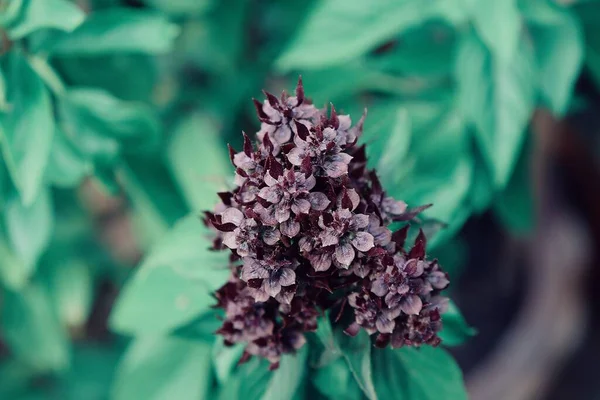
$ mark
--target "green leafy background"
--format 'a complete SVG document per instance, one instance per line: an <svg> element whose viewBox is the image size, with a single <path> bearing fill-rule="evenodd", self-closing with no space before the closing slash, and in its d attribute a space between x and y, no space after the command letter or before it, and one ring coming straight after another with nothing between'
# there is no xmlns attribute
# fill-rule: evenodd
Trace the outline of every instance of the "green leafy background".
<svg viewBox="0 0 600 400"><path fill-rule="evenodd" d="M210 293L227 279L224 256L210 253L202 243L207 233L197 219L200 210L213 207L216 191L232 184L225 143L240 144L240 130L257 130L251 98L260 96L260 89L290 90L300 73L308 93L318 106L333 102L337 109L358 117L366 106L369 111L363 140L388 192L412 205L435 204L424 213L427 220L443 222L429 231L431 251L454 277L459 274L462 257L459 232L470 216L490 210L514 234L526 234L534 222L527 173L529 154L526 138L534 110L544 107L559 117L569 113L574 103L574 85L584 66L600 85L600 2L536 0L311 0L305 1L247 0L0 0L0 147L0 399L304 399L466 399L461 371L444 348L385 350L373 349L366 334L350 340L323 318L318 331L299 355L286 357L273 374L258 359L237 367L240 347L227 348L211 334L216 326ZM141 261L115 255L97 233L100 225L87 194L90 187L101 200L120 197ZM442 333L446 346L459 345L475 333L452 303Z"/></svg>

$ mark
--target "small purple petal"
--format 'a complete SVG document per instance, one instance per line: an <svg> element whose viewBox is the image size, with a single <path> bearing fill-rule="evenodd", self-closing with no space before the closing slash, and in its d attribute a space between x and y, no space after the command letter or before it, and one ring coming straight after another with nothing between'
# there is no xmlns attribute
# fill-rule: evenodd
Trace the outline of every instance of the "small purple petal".
<svg viewBox="0 0 600 400"><path fill-rule="evenodd" d="M239 210L235 208L228 208L220 214L221 216L221 220L223 224L228 223L232 223L236 225L237 226L239 226L244 218L244 217L243 213Z"/></svg>
<svg viewBox="0 0 600 400"><path fill-rule="evenodd" d="M379 278L375 280L374 280L371 285L371 292L380 297L384 296L388 293L389 289L388 285L383 278Z"/></svg>
<svg viewBox="0 0 600 400"><path fill-rule="evenodd" d="M440 290L445 288L449 285L449 281L447 278L445 273L440 271L435 271L430 274L429 274L427 278L428 280L434 288Z"/></svg>
<svg viewBox="0 0 600 400"><path fill-rule="evenodd" d="M321 211L325 210L329 205L330 201L327 196L323 193L319 192L313 192L309 194L309 201L311 205L311 206L314 210Z"/></svg>
<svg viewBox="0 0 600 400"><path fill-rule="evenodd" d="M341 265L345 266L349 266L353 261L355 256L355 252L353 248L349 243L345 243L338 246L335 251L335 258Z"/></svg>
<svg viewBox="0 0 600 400"><path fill-rule="evenodd" d="M422 308L422 301L419 296L415 295L407 295L399 304L400 309L405 313L409 315L418 315Z"/></svg>
<svg viewBox="0 0 600 400"><path fill-rule="evenodd" d="M315 271L327 271L331 266L332 262L331 255L327 253L323 253L319 254L310 254L308 257L311 264Z"/></svg>
<svg viewBox="0 0 600 400"><path fill-rule="evenodd" d="M367 227L369 223L369 216L364 214L356 214L352 216L350 224L351 229L362 229Z"/></svg>
<svg viewBox="0 0 600 400"><path fill-rule="evenodd" d="M260 190L258 196L269 202L274 204L279 202L280 201L282 196L281 189L277 186L273 186L271 187L265 187Z"/></svg>
<svg viewBox="0 0 600 400"><path fill-rule="evenodd" d="M222 238L222 243L226 246L231 249L236 249L238 246L237 239L237 235L239 232L239 228L237 234L235 231L231 232L227 232L223 233Z"/></svg>
<svg viewBox="0 0 600 400"><path fill-rule="evenodd" d="M281 233L291 238L296 236L300 231L300 224L297 222L293 220L290 219L280 224L280 227Z"/></svg>
<svg viewBox="0 0 600 400"><path fill-rule="evenodd" d="M299 166L300 166L305 156L305 153L304 149L298 147L294 147L287 155L288 160L292 165Z"/></svg>
<svg viewBox="0 0 600 400"><path fill-rule="evenodd" d="M277 222L281 223L287 221L290 217L290 210L287 206L283 205L280 203L279 205L275 205L275 217L277 221Z"/></svg>
<svg viewBox="0 0 600 400"><path fill-rule="evenodd" d="M263 232L263 240L266 244L271 246L276 244L279 240L281 235L279 230L275 228L271 228L266 230Z"/></svg>
<svg viewBox="0 0 600 400"><path fill-rule="evenodd" d="M242 274L241 278L246 282L251 279L265 279L269 277L269 272L256 260L247 258L244 260L244 264L242 268Z"/></svg>
<svg viewBox="0 0 600 400"><path fill-rule="evenodd" d="M347 174L348 170L348 165L342 162L327 161L323 163L323 168L328 176L332 178L337 178Z"/></svg>
<svg viewBox="0 0 600 400"><path fill-rule="evenodd" d="M281 287L282 287L278 279L272 277L264 280L263 283L262 289L272 297L274 297L281 291Z"/></svg>
<svg viewBox="0 0 600 400"><path fill-rule="evenodd" d="M369 233L365 232L357 232L355 237L351 241L352 245L358 250L362 252L366 252L374 247L374 240L373 236Z"/></svg>
<svg viewBox="0 0 600 400"><path fill-rule="evenodd" d="M319 236L322 246L329 246L334 245L339 243L339 238L330 230L326 230L328 231L321 232Z"/></svg>
<svg viewBox="0 0 600 400"><path fill-rule="evenodd" d="M377 330L382 333L392 333L394 329L395 325L395 322L387 319L386 317L382 315L377 318L376 323Z"/></svg>
<svg viewBox="0 0 600 400"><path fill-rule="evenodd" d="M291 207L292 211L297 215L302 214L306 214L310 211L311 205L311 204L308 200L304 199L295 199L295 200Z"/></svg>
<svg viewBox="0 0 600 400"><path fill-rule="evenodd" d="M288 268L283 268L278 271L279 278L279 282L281 286L289 286L294 284L295 283L296 275L294 271L292 269Z"/></svg>

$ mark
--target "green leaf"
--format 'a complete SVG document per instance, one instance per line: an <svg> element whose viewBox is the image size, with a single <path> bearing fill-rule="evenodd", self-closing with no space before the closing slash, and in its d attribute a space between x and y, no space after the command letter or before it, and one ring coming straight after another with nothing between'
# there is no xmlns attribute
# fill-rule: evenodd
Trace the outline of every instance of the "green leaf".
<svg viewBox="0 0 600 400"><path fill-rule="evenodd" d="M525 39L520 41L518 51L510 62L504 62L490 54L481 41L473 33L465 36L461 44L457 58L456 73L459 89L459 104L463 113L476 127L476 138L492 174L495 186L502 188L507 183L519 153L527 124L534 108L536 91L534 70L533 49Z"/></svg>
<svg viewBox="0 0 600 400"><path fill-rule="evenodd" d="M462 373L451 356L442 349L425 346L418 349L406 347L398 350L383 349L374 351L373 360L375 383L377 392L382 400L402 399L419 400L426 400L449 399L456 400L467 399L467 394L464 385Z"/></svg>
<svg viewBox="0 0 600 400"><path fill-rule="evenodd" d="M216 193L227 189L227 184L233 168L230 164L224 143L219 135L218 129L208 116L196 114L184 119L175 129L167 149L166 154L169 166L186 199L190 209L197 210L212 209L218 201Z"/></svg>
<svg viewBox="0 0 600 400"><path fill-rule="evenodd" d="M6 291L3 301L3 312L1 316L3 337L16 357L24 362L34 369L39 371L56 370L63 370L69 366L69 346L66 335L61 326L51 306L51 302L47 294L39 285L31 284L19 292Z"/></svg>
<svg viewBox="0 0 600 400"><path fill-rule="evenodd" d="M93 297L93 281L89 267L81 261L76 259L65 259L61 257L60 259L52 260L50 268L47 272L45 281L47 286L50 297L60 320L65 327L74 328L82 328L88 318L91 309Z"/></svg>
<svg viewBox="0 0 600 400"><path fill-rule="evenodd" d="M398 75L403 75L433 78L450 74L457 41L457 32L453 26L438 20L433 20L408 29L401 35L391 48L381 54L371 54L367 62L377 70L381 70Z"/></svg>
<svg viewBox="0 0 600 400"><path fill-rule="evenodd" d="M195 16L203 13L210 9L215 4L214 0L142 0L148 5L169 14L178 15L187 15L185 16L193 15Z"/></svg>
<svg viewBox="0 0 600 400"><path fill-rule="evenodd" d="M407 154L409 149L411 134L410 117L408 111L403 108L399 108L395 115L395 122L389 136L385 142L381 141L379 143L383 144L380 155L377 159L379 159L377 169L378 173L382 176L388 176L396 174L399 163L403 161Z"/></svg>
<svg viewBox="0 0 600 400"><path fill-rule="evenodd" d="M236 372L223 384L218 399L223 400L237 399L252 400L295 400L299 391L303 390L307 364L308 349L306 345L296 355L283 355L278 369L272 372L268 370L268 365L265 360L253 360L239 367Z"/></svg>
<svg viewBox="0 0 600 400"><path fill-rule="evenodd" d="M54 221L53 209L50 194L47 190L43 190L33 204L27 207L23 206L17 197L14 196L8 200L5 210L5 220L8 239L15 253L25 265L28 270L32 270L39 258L46 248L51 238Z"/></svg>
<svg viewBox="0 0 600 400"><path fill-rule="evenodd" d="M177 338L165 337L147 337L136 339L129 348L119 365L116 378L112 392L112 400L142 400L165 399L192 400L209 399L212 380L210 357L211 350L210 345Z"/></svg>
<svg viewBox="0 0 600 400"><path fill-rule="evenodd" d="M562 116L567 112L574 89L575 83L581 69L584 57L584 40L582 30L579 23L570 11L547 5L547 10L538 12L543 13L543 18L538 18L538 13L528 14L529 29L534 45L538 69L540 88L544 99L555 114ZM551 17L546 14L552 13Z"/></svg>
<svg viewBox="0 0 600 400"><path fill-rule="evenodd" d="M168 229L178 220L186 215L189 211L175 183L172 179L166 167L155 157L128 157L120 172L120 177L125 191L133 206L133 220L136 237L139 241L141 247L145 250L166 233Z"/></svg>
<svg viewBox="0 0 600 400"><path fill-rule="evenodd" d="M229 378L226 383L220 386L219 394L217 398L220 400L242 399L247 400L262 400L262 396L265 392L273 373L268 370L268 362L255 358L238 367L236 373Z"/></svg>
<svg viewBox="0 0 600 400"><path fill-rule="evenodd" d="M469 0L474 25L479 35L490 50L490 52L502 62L508 63L512 61L514 55L517 50L522 28L522 19L517 4L517 0L489 1Z"/></svg>
<svg viewBox="0 0 600 400"><path fill-rule="evenodd" d="M20 15L24 1L25 0L12 0L10 1L4 1L0 6L0 25L4 27L11 26L9 25L13 24Z"/></svg>
<svg viewBox="0 0 600 400"><path fill-rule="evenodd" d="M8 288L15 291L20 290L27 283L35 268L35 264L26 265L14 252L7 244L5 238L0 239L0 281Z"/></svg>
<svg viewBox="0 0 600 400"><path fill-rule="evenodd" d="M313 383L319 392L328 398L332 399L351 400L361 400L361 391L348 366L344 359L339 358L325 366L316 370L312 375L311 373Z"/></svg>
<svg viewBox="0 0 600 400"><path fill-rule="evenodd" d="M459 22L465 18L464 7L459 7L457 1L435 0L424 2L417 0L375 0L369 3L369 7L365 7L364 3L339 0L325 0L318 2L301 27L297 36L275 63L280 70L288 70L294 68L317 68L343 63L372 49L409 28L416 26L429 19L440 18L453 22ZM328 32L324 37L323 32Z"/></svg>
<svg viewBox="0 0 600 400"><path fill-rule="evenodd" d="M308 353L308 346L305 346L294 355L283 355L280 361L279 368L273 372L268 385L264 393L261 397L261 400L293 400L297 392L302 388L307 366L306 362Z"/></svg>
<svg viewBox="0 0 600 400"><path fill-rule="evenodd" d="M124 144L128 150L143 149L148 146L156 144L160 134L160 125L156 115L149 106L141 103L121 101L103 90L79 88L70 90L59 104L59 112L62 119L62 126L66 136L80 153L86 157L100 163L109 165L114 163L120 152L120 144Z"/></svg>
<svg viewBox="0 0 600 400"><path fill-rule="evenodd" d="M523 150L516 168L507 186L496 198L493 206L494 212L506 228L516 235L526 235L532 231L535 225L535 212L531 178L530 174L531 168L531 148L526 146Z"/></svg>
<svg viewBox="0 0 600 400"><path fill-rule="evenodd" d="M238 343L233 346L226 346L222 337L219 336L213 345L211 354L216 377L220 385L224 385L233 374L238 362L242 356L245 347L242 343Z"/></svg>
<svg viewBox="0 0 600 400"><path fill-rule="evenodd" d="M72 187L77 185L85 176L90 175L93 169L93 164L83 156L74 145L66 136L62 130L56 127L56 131L53 139L52 148L46 172L46 181L54 185L62 187Z"/></svg>
<svg viewBox="0 0 600 400"><path fill-rule="evenodd" d="M436 102L407 102L400 105L407 111L408 118L398 125L391 110L397 110L398 106L388 108L384 107L371 113L371 123L368 116L365 128L364 142L368 144L371 139L375 139L373 150L368 150L370 159L377 160L385 153L390 153L388 165L381 170L379 176L384 187L391 196L404 200L412 207L433 203L433 207L426 211L423 215L448 223L462 206L470 188L473 167L469 149L468 136L462 119L451 104ZM394 148L389 144L393 135L410 143L402 143L397 140ZM396 148L399 152L394 156ZM380 153L374 153L381 148Z"/></svg>
<svg viewBox="0 0 600 400"><path fill-rule="evenodd" d="M318 319L318 328L315 334L323 346L323 350L318 359L316 367L320 368L330 363L341 356L342 354L336 343L335 338L329 317L327 312L326 314Z"/></svg>
<svg viewBox="0 0 600 400"><path fill-rule="evenodd" d="M23 15L18 23L11 26L8 30L9 37L14 40L22 38L40 29L47 28L57 29L69 32L73 30L84 21L85 15L83 11L70 1L64 0L46 0L42 1L36 0L26 0L23 9Z"/></svg>
<svg viewBox="0 0 600 400"><path fill-rule="evenodd" d="M95 55L122 52L159 54L167 52L172 48L174 40L179 33L179 28L174 24L170 22L162 15L155 12L122 8L111 8L92 13L76 30L57 41L49 50L52 54L69 55Z"/></svg>
<svg viewBox="0 0 600 400"><path fill-rule="evenodd" d="M18 51L12 51L7 63L6 78L8 86L7 95L7 100L10 105L10 111L0 113L0 139L4 157L13 181L18 190L25 205L30 205L35 201L42 185L42 181L49 158L54 131L54 123L50 98L42 82L22 54Z"/></svg>
<svg viewBox="0 0 600 400"><path fill-rule="evenodd" d="M439 335L442 340L443 345L448 346L457 346L462 344L477 333L477 330L469 326L460 312L460 311L454 302L450 300L448 309L442 316L443 328Z"/></svg>
<svg viewBox="0 0 600 400"><path fill-rule="evenodd" d="M371 362L371 352L372 344L369 336L365 331L361 330L357 336L353 337L348 336L339 329L336 333L337 343L350 370L354 376L357 383L369 400L377 400L378 398L373 381L373 374Z"/></svg>
<svg viewBox="0 0 600 400"><path fill-rule="evenodd" d="M229 272L226 252L214 252L209 250L211 243L211 234L195 214L183 219L157 243L125 287L111 315L110 324L113 329L123 333L137 335L148 335L165 333L191 320L200 314L209 311L214 302L211 293L226 281Z"/></svg>

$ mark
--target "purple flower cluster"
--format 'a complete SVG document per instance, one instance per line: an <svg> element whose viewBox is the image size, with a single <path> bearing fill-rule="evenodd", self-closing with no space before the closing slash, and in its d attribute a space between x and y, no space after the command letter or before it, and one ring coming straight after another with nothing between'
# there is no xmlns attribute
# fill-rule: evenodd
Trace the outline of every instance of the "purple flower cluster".
<svg viewBox="0 0 600 400"><path fill-rule="evenodd" d="M354 127L348 115L338 115L332 105L330 112L318 109L305 98L301 80L294 96L282 95L280 99L268 93L263 104L255 100L258 116L262 124L255 144L245 133L243 149L240 153L230 148L230 157L236 170L234 191L219 193L222 202L204 219L217 233L213 246L215 250L231 250L232 274L228 282L214 294L225 313L224 323L218 332L224 337L226 344L247 343L243 359L254 355L266 358L276 367L282 354L292 353L305 343L304 333L316 330L318 316L326 309L337 307L354 319L345 331L354 336L362 326L369 334L376 334L376 345L397 347L402 345L439 344L437 333L441 328L440 314L448 301L438 294L450 283L436 262L425 259L425 238L421 233L408 253L404 248L408 226L393 233L388 227L393 221L411 221L424 207L408 210L405 203L386 196L374 171L367 171L365 148L356 144L363 127L364 115Z"/></svg>

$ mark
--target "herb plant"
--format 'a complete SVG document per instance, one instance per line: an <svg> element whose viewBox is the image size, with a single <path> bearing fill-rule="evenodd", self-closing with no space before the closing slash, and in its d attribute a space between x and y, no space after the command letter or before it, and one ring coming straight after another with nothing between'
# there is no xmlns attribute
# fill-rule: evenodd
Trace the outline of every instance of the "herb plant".
<svg viewBox="0 0 600 400"><path fill-rule="evenodd" d="M475 334L451 299L465 261L461 229L470 218L488 211L515 235L527 233L534 221L527 165L531 155L527 129L536 109L543 107L559 118L587 104L574 87L583 70L595 83L600 80L599 2L592 0L374 0L369 2L349 0L0 0L0 399L264 399L465 399L464 377L447 348L465 343ZM301 74L295 93L253 101L264 87L271 92L292 89Z"/></svg>

